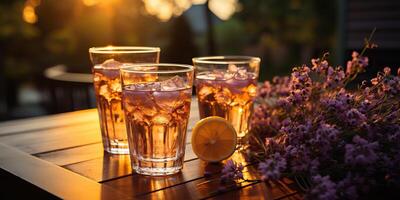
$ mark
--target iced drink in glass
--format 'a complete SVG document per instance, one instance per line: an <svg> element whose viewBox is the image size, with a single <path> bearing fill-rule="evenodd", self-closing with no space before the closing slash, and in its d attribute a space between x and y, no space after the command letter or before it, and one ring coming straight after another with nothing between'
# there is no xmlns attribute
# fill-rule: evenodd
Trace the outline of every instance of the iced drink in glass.
<svg viewBox="0 0 400 200"><path fill-rule="evenodd" d="M140 174L151 175L164 175L173 174L179 172L183 165L185 149L186 133L190 110L193 76L193 66L166 64L159 64L157 65L147 65L125 66L121 69L123 86L122 91L123 105L125 113L126 122L132 165L133 170ZM149 81L145 81L138 83L131 83L130 79L152 75L153 79Z"/></svg>
<svg viewBox="0 0 400 200"><path fill-rule="evenodd" d="M194 58L193 60L196 71L196 76L195 80L196 92L198 99L200 119L210 116L219 116L228 120L233 126L237 132L239 145L243 143L242 139L245 137L249 130L250 121L253 111L253 101L256 95L258 74L260 59L255 57L237 56L223 56L219 57L208 57Z"/></svg>
<svg viewBox="0 0 400 200"><path fill-rule="evenodd" d="M121 93L122 93L120 77L120 67L125 63L137 63L148 62L157 63L159 56L159 48L147 47L99 47L89 49L92 61L94 65L92 69L94 77L94 88L98 110L104 150L110 153L117 154L127 154L129 153L125 122L121 99Z"/></svg>

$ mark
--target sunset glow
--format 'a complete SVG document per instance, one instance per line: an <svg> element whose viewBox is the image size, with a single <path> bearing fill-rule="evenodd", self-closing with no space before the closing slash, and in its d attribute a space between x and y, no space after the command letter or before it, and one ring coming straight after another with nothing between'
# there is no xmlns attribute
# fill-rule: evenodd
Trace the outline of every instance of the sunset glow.
<svg viewBox="0 0 400 200"><path fill-rule="evenodd" d="M23 18L25 22L32 24L36 23L38 19L36 14L35 11L34 7L30 6L25 6L23 10Z"/></svg>
<svg viewBox="0 0 400 200"><path fill-rule="evenodd" d="M25 5L22 12L22 17L25 22L32 24L36 23L38 20L38 18L35 11L35 8L41 4L41 0L27 0L25 3Z"/></svg>

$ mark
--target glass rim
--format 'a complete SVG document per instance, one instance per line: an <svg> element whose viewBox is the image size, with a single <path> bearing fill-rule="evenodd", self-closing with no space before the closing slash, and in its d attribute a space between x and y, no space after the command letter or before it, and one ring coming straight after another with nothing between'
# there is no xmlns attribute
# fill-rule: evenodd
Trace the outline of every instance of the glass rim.
<svg viewBox="0 0 400 200"><path fill-rule="evenodd" d="M101 47L93 47L89 48L89 53L102 54L106 54L125 53L145 53L160 52L160 47L156 47L138 46L105 46Z"/></svg>
<svg viewBox="0 0 400 200"><path fill-rule="evenodd" d="M259 62L262 60L258 57L250 56L206 56L204 57L196 57L192 58L193 63L208 64L247 64L251 62ZM236 61L228 61L228 59L239 59Z"/></svg>
<svg viewBox="0 0 400 200"><path fill-rule="evenodd" d="M191 65L182 64L168 63L140 63L134 64L128 63L130 64L125 63L120 67L120 71L128 73L132 73L149 74L168 74L177 73L192 72L194 71L194 67ZM176 67L181 68L183 69L169 70L158 70L160 69L154 70L150 70L146 71L140 70L130 69L128 68L137 67L157 67L155 66Z"/></svg>

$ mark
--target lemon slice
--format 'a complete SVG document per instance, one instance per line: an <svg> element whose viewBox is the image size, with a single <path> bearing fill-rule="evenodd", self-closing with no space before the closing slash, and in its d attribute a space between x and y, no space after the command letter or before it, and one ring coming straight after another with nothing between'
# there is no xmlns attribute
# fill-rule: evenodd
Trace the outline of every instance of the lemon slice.
<svg viewBox="0 0 400 200"><path fill-rule="evenodd" d="M203 119L197 122L192 132L191 142L192 144L193 152L202 160L210 162L217 162L226 159L231 156L234 152L236 147L237 141L237 136L236 132L234 128L228 121L223 118L215 116L211 116Z"/></svg>

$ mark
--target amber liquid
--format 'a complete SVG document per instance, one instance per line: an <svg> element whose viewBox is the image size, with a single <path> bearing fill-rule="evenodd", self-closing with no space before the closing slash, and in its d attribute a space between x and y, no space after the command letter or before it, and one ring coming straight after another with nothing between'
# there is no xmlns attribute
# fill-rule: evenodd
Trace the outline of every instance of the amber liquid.
<svg viewBox="0 0 400 200"><path fill-rule="evenodd" d="M115 154L128 154L129 152L126 130L123 110L121 100L121 90L119 70L118 68L103 68L100 66L96 66L93 68L94 80L94 84L95 94L97 102L97 107L99 115L102 138L104 149L106 151Z"/></svg>
<svg viewBox="0 0 400 200"><path fill-rule="evenodd" d="M129 86L124 86L123 94L124 104L131 157L132 167L137 173L151 175L164 175L176 173L182 168L184 159L186 131L189 117L191 97L191 88L180 89L165 91L140 90Z"/></svg>
<svg viewBox="0 0 400 200"><path fill-rule="evenodd" d="M237 132L239 141L249 132L250 121L253 111L253 100L256 95L256 86L257 82L255 76L244 79L236 79L234 78L218 80L211 80L208 76L196 75L196 87L198 99L200 119L210 116L219 116L224 118L230 122Z"/></svg>

